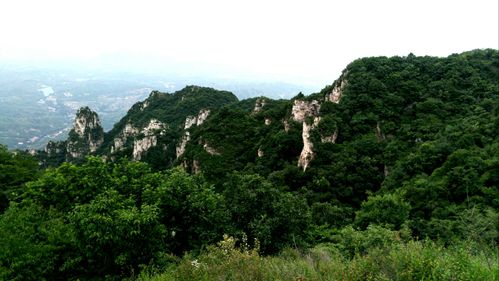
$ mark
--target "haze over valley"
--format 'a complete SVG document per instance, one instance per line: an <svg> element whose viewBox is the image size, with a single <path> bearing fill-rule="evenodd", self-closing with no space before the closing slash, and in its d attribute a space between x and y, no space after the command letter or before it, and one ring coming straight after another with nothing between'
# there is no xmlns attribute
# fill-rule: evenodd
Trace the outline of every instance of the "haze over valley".
<svg viewBox="0 0 499 281"><path fill-rule="evenodd" d="M244 79L236 80L230 77L215 77L205 73L193 71L188 74L182 65L166 65L161 69L154 69L152 61L148 70L131 65L127 68L118 67L108 59L105 67L98 67L97 63L89 65L81 62L65 63L58 63L51 65L28 62L19 63L0 61L0 143L5 144L11 149L23 149L42 148L50 140L64 139L72 125L76 110L87 105L100 114L104 130L109 130L122 117L133 104L144 99L154 90L166 92L173 92L181 89L187 85L198 84L233 91L240 99L250 97L266 95L273 98L289 98L300 92L309 93L320 88L316 85L295 84L262 79Z"/></svg>

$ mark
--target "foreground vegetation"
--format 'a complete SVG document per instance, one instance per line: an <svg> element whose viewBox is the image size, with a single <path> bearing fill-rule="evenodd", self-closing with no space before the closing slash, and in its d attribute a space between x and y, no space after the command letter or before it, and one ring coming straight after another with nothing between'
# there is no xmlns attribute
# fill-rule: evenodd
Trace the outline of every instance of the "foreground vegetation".
<svg viewBox="0 0 499 281"><path fill-rule="evenodd" d="M211 247L204 253L197 257L187 255L177 263L167 268L163 274L142 274L138 279L144 281L191 280L239 280L243 281L260 280L297 280L301 281L328 280L436 280L499 280L498 253L487 249L476 248L474 244L463 244L456 246L444 247L434 242L428 241L403 241L399 238L391 239L387 236L379 236L375 233L383 230L378 228L369 230L364 233L356 232L357 238L361 237L361 241L354 241L359 243L352 256L341 247L346 245L331 244L319 245L309 250L285 249L278 256L266 257L259 256L258 251L245 248L236 248L234 238L227 237L215 246Z"/></svg>

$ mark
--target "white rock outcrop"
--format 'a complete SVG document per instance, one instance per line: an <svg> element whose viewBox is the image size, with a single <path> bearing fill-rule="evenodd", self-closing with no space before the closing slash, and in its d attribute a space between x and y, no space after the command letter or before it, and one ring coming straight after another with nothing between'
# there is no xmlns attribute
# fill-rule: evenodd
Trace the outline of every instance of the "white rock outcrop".
<svg viewBox="0 0 499 281"><path fill-rule="evenodd" d="M298 160L298 166L303 168L304 172L307 169L310 163L314 159L313 144L310 139L310 134L313 129L318 125L321 119L319 116L320 106L319 102L317 100L307 101L299 100L295 100L292 109L292 118L294 121L301 122L303 127L302 132L303 147ZM313 123L308 125L307 120L308 118L313 118Z"/></svg>
<svg viewBox="0 0 499 281"><path fill-rule="evenodd" d="M126 123L125 126L119 135L113 139L113 144L111 147L111 153L114 153L119 151L123 149L123 147L124 147L128 137L132 137L136 136L140 132L138 128L136 128L130 123Z"/></svg>
<svg viewBox="0 0 499 281"><path fill-rule="evenodd" d="M157 145L157 137L154 135L150 135L152 136L147 136L141 139L138 139L134 140L133 149L133 159L136 160L140 160L143 154L151 148Z"/></svg>
<svg viewBox="0 0 499 281"><path fill-rule="evenodd" d="M257 98L253 111L255 113L257 113L261 111L262 109L266 104L266 100L263 98Z"/></svg>
<svg viewBox="0 0 499 281"><path fill-rule="evenodd" d="M198 126L202 124L208 117L210 113L210 110L206 109L201 109L203 110L200 110L197 116L190 116L186 117L185 123L184 126L184 130L186 130L190 128L195 125Z"/></svg>
<svg viewBox="0 0 499 281"><path fill-rule="evenodd" d="M113 153L119 151L123 148L124 144L124 142L123 138L119 137L115 137L113 141L113 145L111 147L111 153Z"/></svg>
<svg viewBox="0 0 499 281"><path fill-rule="evenodd" d="M142 131L145 135L150 135L154 133L155 131L164 129L166 126L166 125L159 121L155 119L151 119L146 127L143 128Z"/></svg>
<svg viewBox="0 0 499 281"><path fill-rule="evenodd" d="M140 131L145 136L140 139L135 139L133 145L133 160L140 160L143 154L148 151L152 147L157 146L157 133L162 134L164 129L167 128L167 125L161 122L156 119L151 119L148 124Z"/></svg>
<svg viewBox="0 0 499 281"><path fill-rule="evenodd" d="M183 136L180 144L176 148L176 157L178 158L185 153L185 150L187 142L190 140L190 132L188 131L186 131Z"/></svg>
<svg viewBox="0 0 499 281"><path fill-rule="evenodd" d="M339 103L343 94L343 91L344 89L347 85L347 81L341 78L340 78L335 85L332 90L325 98L326 101L330 101L334 103Z"/></svg>
<svg viewBox="0 0 499 281"><path fill-rule="evenodd" d="M199 111L199 113L195 116L187 116L184 125L184 130L185 130L184 134L180 143L176 148L176 157L178 158L184 154L187 142L190 141L190 132L186 130L188 130L193 126L198 126L204 123L204 122L208 117L211 111L207 109L203 109Z"/></svg>
<svg viewBox="0 0 499 281"><path fill-rule="evenodd" d="M139 129L135 128L132 124L128 123L125 126L125 127L122 132L122 135L126 137L131 136L133 136L139 133Z"/></svg>
<svg viewBox="0 0 499 281"><path fill-rule="evenodd" d="M205 143L203 146L204 150L211 155L220 155L220 151L219 153L215 148L211 147L208 143Z"/></svg>
<svg viewBox="0 0 499 281"><path fill-rule="evenodd" d="M386 139L385 135L382 130L380 126L380 122L377 122L376 128L375 131L376 137L378 142L381 142L385 140Z"/></svg>
<svg viewBox="0 0 499 281"><path fill-rule="evenodd" d="M73 131L76 135L74 135L68 139L66 146L67 153L73 158L79 158L96 151L102 144L104 140L104 134L98 115L89 108L87 107L82 107L77 112L70 135L70 137Z"/></svg>
<svg viewBox="0 0 499 281"><path fill-rule="evenodd" d="M334 144L338 136L338 130L335 130L333 134L328 136L321 136L321 142L324 143L332 143Z"/></svg>
<svg viewBox="0 0 499 281"><path fill-rule="evenodd" d="M290 128L290 125L288 121L287 120L283 120L283 123L285 132L288 132Z"/></svg>
<svg viewBox="0 0 499 281"><path fill-rule="evenodd" d="M292 119L295 121L299 122L303 122L305 121L307 117L316 116L318 116L320 108L320 104L317 100L307 101L299 100L295 100L292 109Z"/></svg>
<svg viewBox="0 0 499 281"><path fill-rule="evenodd" d="M313 160L314 156L313 148L313 144L310 139L310 134L313 129L319 124L321 118L317 116L314 120L312 124L307 124L307 122L303 122L302 138L303 142L303 148L300 154L298 161L298 166L303 168L304 172L307 169L311 161Z"/></svg>

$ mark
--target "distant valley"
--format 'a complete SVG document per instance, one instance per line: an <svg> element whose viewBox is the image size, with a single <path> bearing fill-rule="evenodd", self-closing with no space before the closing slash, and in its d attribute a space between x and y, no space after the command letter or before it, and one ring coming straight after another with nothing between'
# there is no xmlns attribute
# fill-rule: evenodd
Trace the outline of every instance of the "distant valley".
<svg viewBox="0 0 499 281"><path fill-rule="evenodd" d="M83 106L89 106L98 113L102 121L103 128L107 131L122 117L133 104L146 98L152 90L159 90L165 92L174 92L195 81L207 86L224 88L233 92L240 98L244 98L264 95L274 98L289 98L301 91L306 93L315 90L308 86L304 86L275 82L234 82L230 80L208 78L204 77L189 77L166 75L128 73L124 72L104 70L92 70L61 67L54 67L50 68L0 64L0 143L5 144L11 149L22 149L41 148L50 140L56 140L65 139L71 127L77 109Z"/></svg>

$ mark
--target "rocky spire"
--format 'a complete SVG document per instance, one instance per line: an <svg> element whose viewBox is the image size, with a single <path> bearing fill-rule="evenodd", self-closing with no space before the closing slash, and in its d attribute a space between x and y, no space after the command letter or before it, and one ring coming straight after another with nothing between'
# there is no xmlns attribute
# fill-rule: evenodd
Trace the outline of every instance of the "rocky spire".
<svg viewBox="0 0 499 281"><path fill-rule="evenodd" d="M102 144L104 140L104 132L97 114L88 107L82 107L77 111L73 127L69 133L69 137L67 143L67 152L69 157L74 158L79 158L96 151Z"/></svg>

